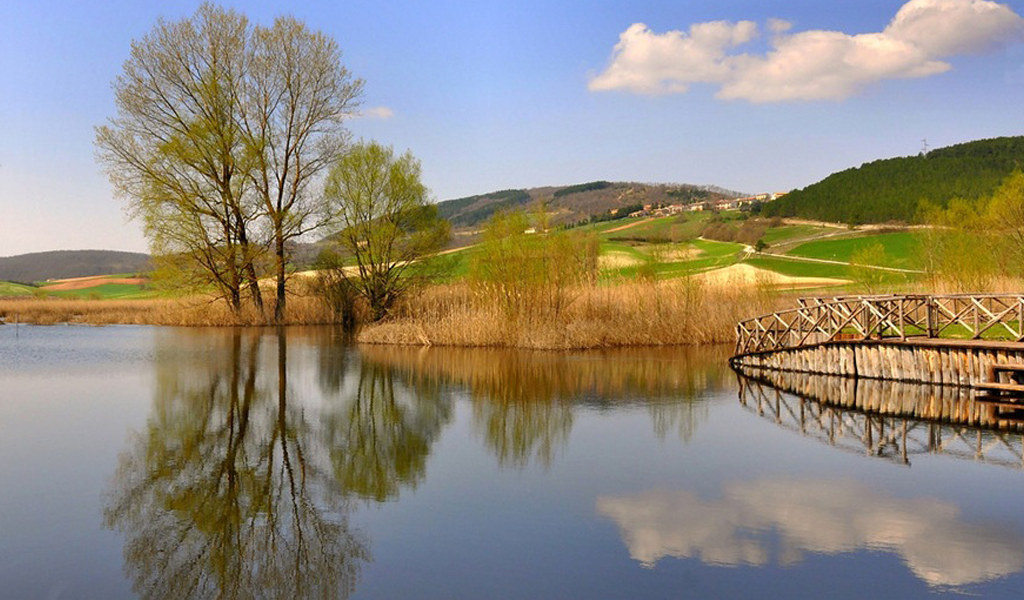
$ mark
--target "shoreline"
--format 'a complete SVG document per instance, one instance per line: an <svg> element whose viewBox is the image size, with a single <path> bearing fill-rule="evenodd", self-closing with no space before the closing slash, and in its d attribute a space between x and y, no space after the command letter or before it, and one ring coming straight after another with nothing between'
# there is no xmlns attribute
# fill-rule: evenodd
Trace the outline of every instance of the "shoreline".
<svg viewBox="0 0 1024 600"><path fill-rule="evenodd" d="M781 295L755 286L710 285L693 279L655 282L628 282L611 286L589 285L563 289L556 295L539 295L523 306L508 307L486 292L463 284L434 285L424 289L402 302L388 319L372 324L361 318L352 339L361 345L421 347L507 348L560 351L623 348L689 346L734 342L734 324L748 315L769 312L780 303ZM105 325L123 324L165 326L208 327L341 326L341 321L313 296L290 297L287 318L281 323L267 322L267 318L250 310L234 316L222 302L212 302L207 298L116 300L0 299L0 321L10 324L52 325L57 324Z"/></svg>

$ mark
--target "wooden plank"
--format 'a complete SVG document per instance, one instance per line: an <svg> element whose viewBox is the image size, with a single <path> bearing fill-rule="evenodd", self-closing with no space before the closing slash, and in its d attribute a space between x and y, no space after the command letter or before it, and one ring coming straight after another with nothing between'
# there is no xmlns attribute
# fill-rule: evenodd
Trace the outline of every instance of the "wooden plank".
<svg viewBox="0 0 1024 600"><path fill-rule="evenodd" d="M976 382L974 385L975 388L1018 393L1024 396L1024 385L998 382Z"/></svg>

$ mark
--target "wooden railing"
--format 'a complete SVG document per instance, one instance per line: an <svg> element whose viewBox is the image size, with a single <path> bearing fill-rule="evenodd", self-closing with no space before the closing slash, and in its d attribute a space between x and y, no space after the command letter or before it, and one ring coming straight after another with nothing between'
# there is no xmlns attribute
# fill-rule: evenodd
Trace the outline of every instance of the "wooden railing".
<svg viewBox="0 0 1024 600"><path fill-rule="evenodd" d="M793 348L840 340L924 337L933 338L992 339L1024 341L1024 294L1001 294L979 295L958 294L954 295L891 295L800 298L796 308L757 317L740 322L736 329L737 340L736 355Z"/></svg>

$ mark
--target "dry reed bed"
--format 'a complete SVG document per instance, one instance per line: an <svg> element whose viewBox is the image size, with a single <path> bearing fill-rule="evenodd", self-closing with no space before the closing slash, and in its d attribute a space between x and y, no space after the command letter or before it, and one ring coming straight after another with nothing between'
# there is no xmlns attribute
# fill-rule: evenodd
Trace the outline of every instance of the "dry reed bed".
<svg viewBox="0 0 1024 600"><path fill-rule="evenodd" d="M222 301L210 298L192 297L179 299L113 300L31 299L0 299L0 318L9 323L17 322L44 325L64 323L102 325L115 324L142 324L168 326L242 326L267 324L267 318L249 307L239 315L234 315ZM334 322L333 316L318 300L307 297L296 297L289 299L287 324L325 324Z"/></svg>
<svg viewBox="0 0 1024 600"><path fill-rule="evenodd" d="M509 347L543 349L579 349L608 347L678 345L733 342L735 323L750 316L774 311L787 303L778 296L760 287L703 284L694 278L654 283L632 282L609 286L579 286L565 291L570 300L565 308L556 313L542 310L509 311L487 294L466 285L435 286L402 304L388 321L367 326L360 331L357 341L373 344L431 345L480 347Z"/></svg>
<svg viewBox="0 0 1024 600"><path fill-rule="evenodd" d="M702 283L694 278L662 282L625 282L614 285L578 286L559 291L558 310L551 309L551 290L545 290L541 300L525 310L510 310L493 296L467 284L432 286L416 294L398 306L387 321L363 326L356 339L362 343L430 346L497 347L557 350L644 346L685 345L734 342L734 326L740 320L789 306L793 299L773 293L763 286ZM267 317L249 309L235 316L222 301L196 297L180 299L114 300L20 299L0 300L0 317L9 323L146 324L168 326L247 326L267 324ZM332 324L338 321L325 304L312 295L290 297L286 325Z"/></svg>

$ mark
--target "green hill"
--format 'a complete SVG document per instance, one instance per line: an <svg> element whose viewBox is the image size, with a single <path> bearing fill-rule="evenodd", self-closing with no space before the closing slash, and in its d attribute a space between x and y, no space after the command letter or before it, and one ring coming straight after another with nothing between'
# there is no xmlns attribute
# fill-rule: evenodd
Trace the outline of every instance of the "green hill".
<svg viewBox="0 0 1024 600"><path fill-rule="evenodd" d="M1015 169L1024 168L1024 135L974 141L937 149L922 155L879 160L833 174L819 182L793 192L764 206L763 213L767 216L797 217L824 221L857 224L895 221L914 222L918 219L918 206L923 199L944 206L953 198L977 199L991 194L1004 178Z"/></svg>

